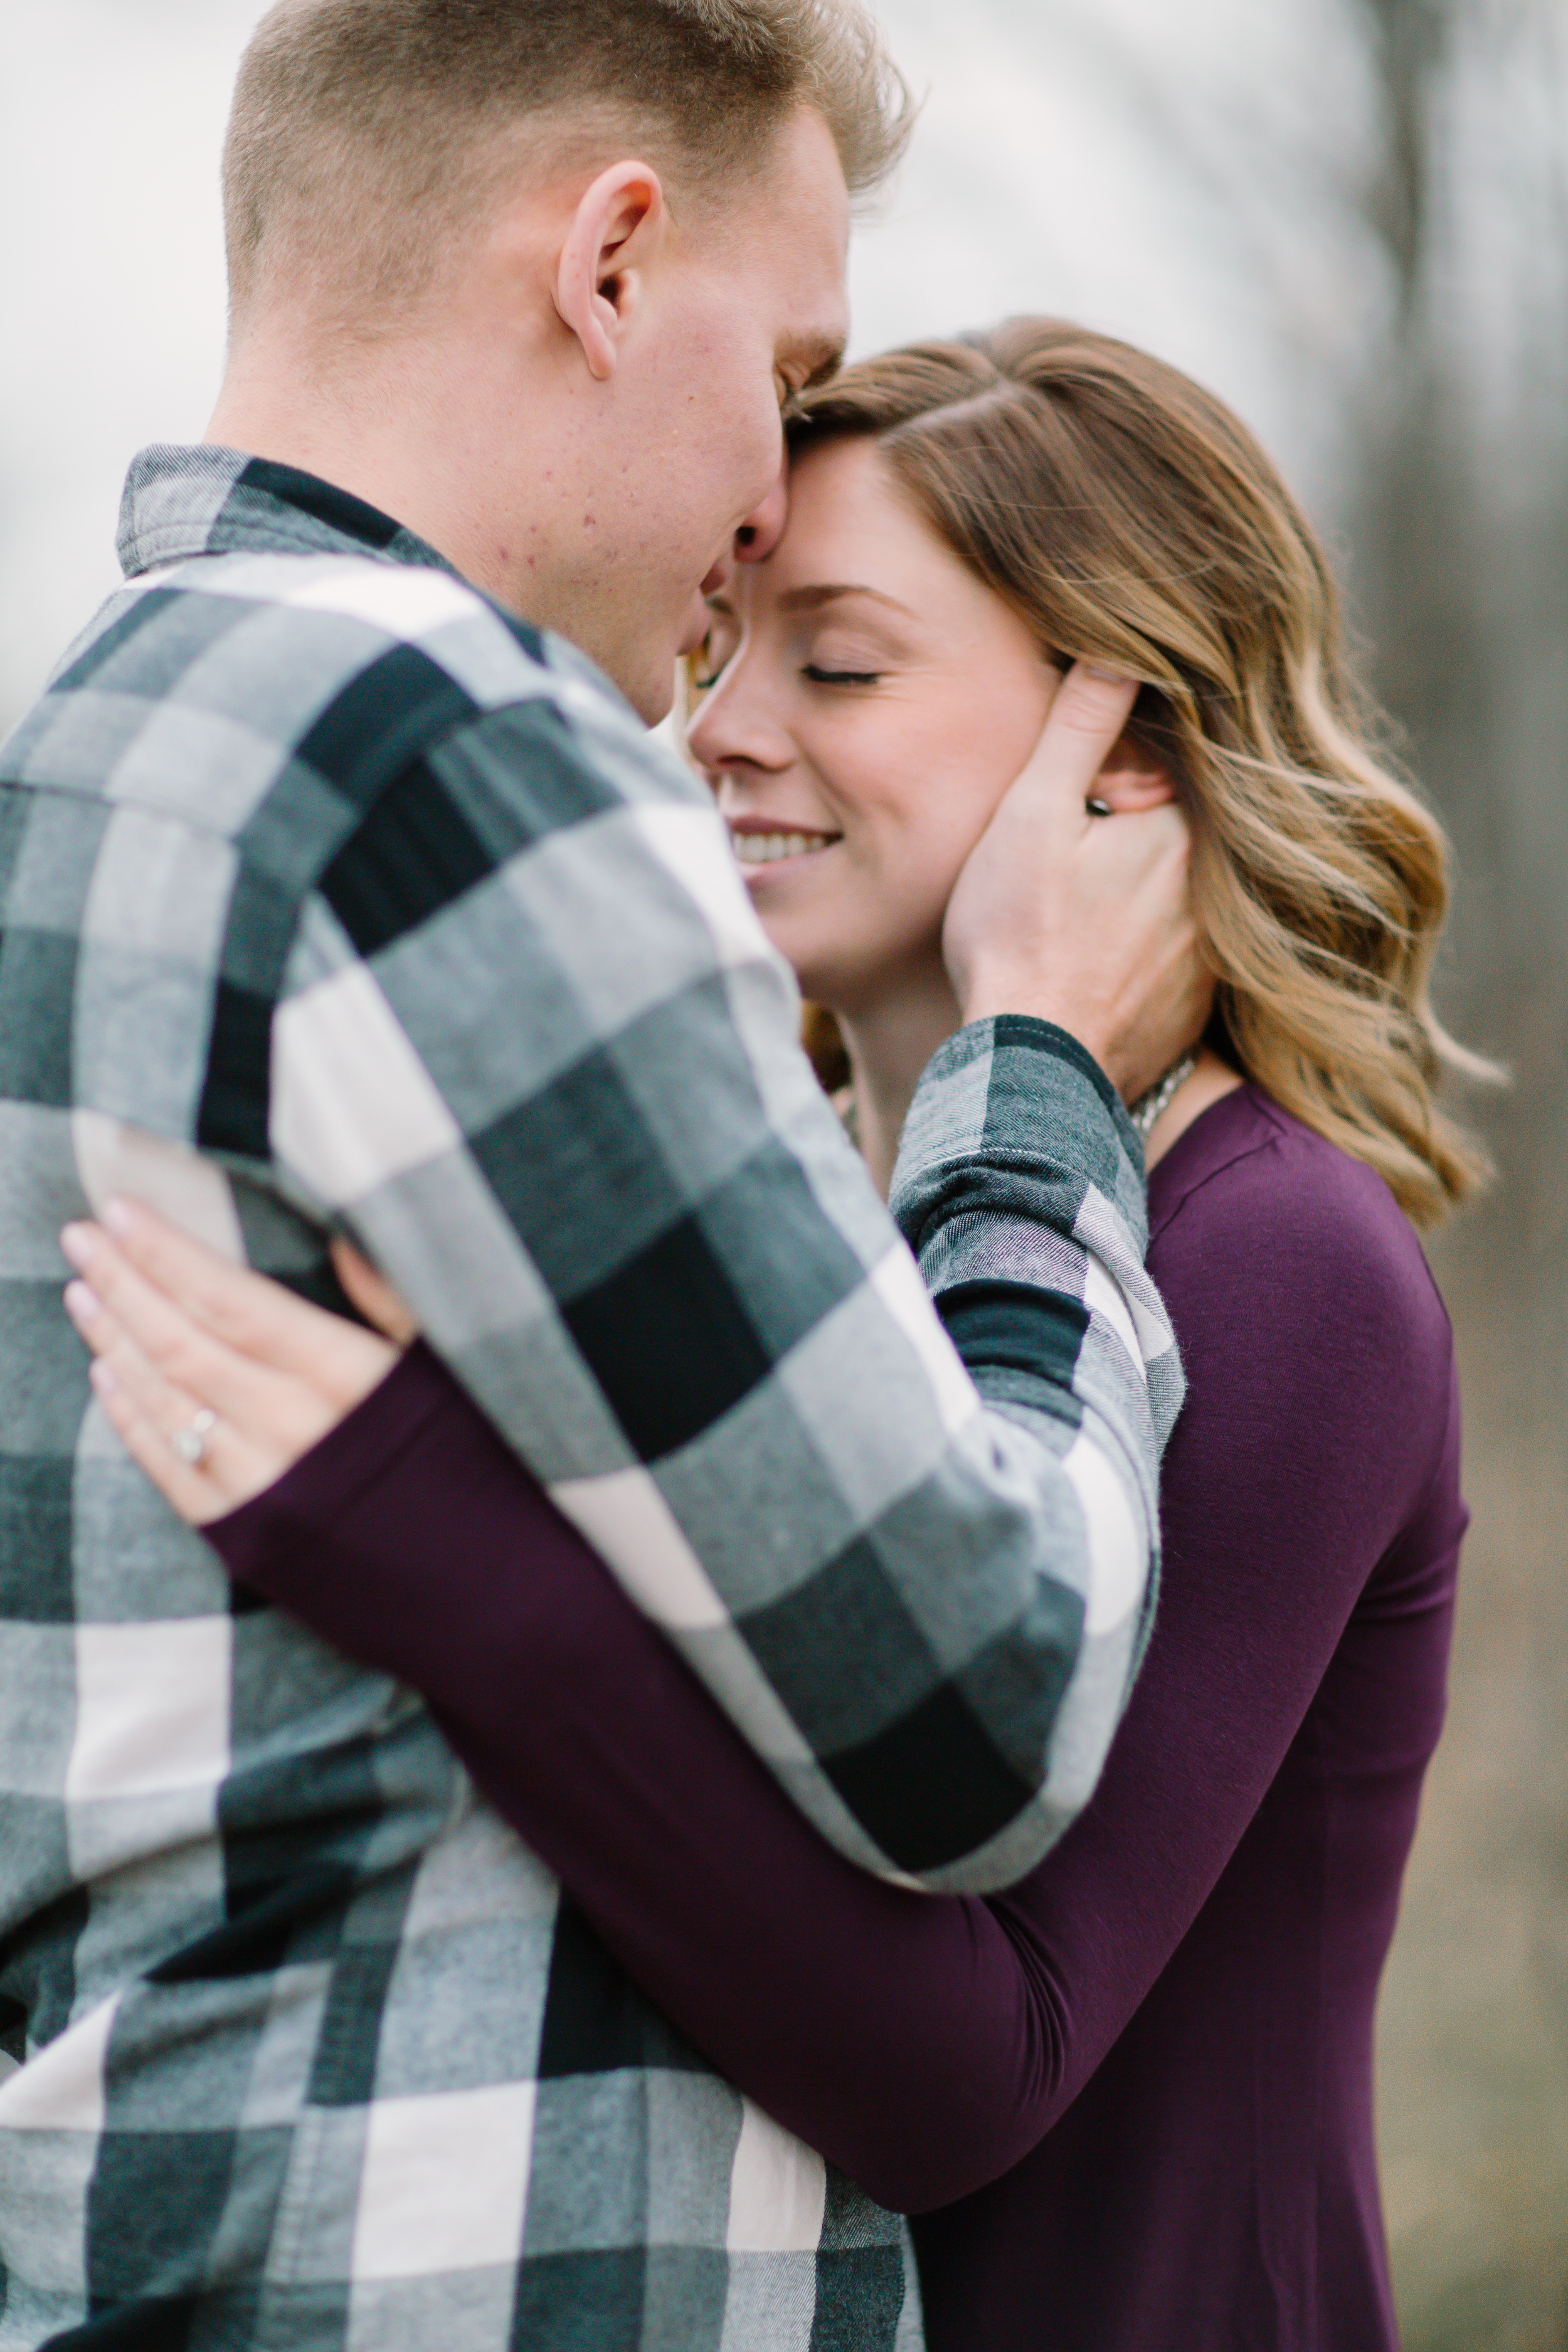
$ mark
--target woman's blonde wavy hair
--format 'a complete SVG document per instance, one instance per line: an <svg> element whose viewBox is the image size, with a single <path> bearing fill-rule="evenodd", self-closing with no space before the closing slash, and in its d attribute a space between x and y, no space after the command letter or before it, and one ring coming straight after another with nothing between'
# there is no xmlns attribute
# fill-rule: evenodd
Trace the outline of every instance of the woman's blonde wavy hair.
<svg viewBox="0 0 1568 2352"><path fill-rule="evenodd" d="M1433 1099L1444 1065L1480 1078L1497 1074L1447 1036L1429 1003L1429 979L1447 899L1448 845L1435 815L1375 751L1377 716L1349 672L1334 582L1316 537L1261 448L1220 402L1172 367L1124 343L1059 320L1018 318L988 333L913 346L858 363L803 399L789 428L796 454L831 437L871 437L921 514L974 573L1017 612L1057 660L1086 659L1142 681L1131 732L1172 774L1193 824L1194 894L1229 1057L1281 1107L1380 1172L1414 1221L1433 1223L1490 1174L1485 1152ZM807 1030L824 1076L831 1076L832 1025L815 1015Z"/></svg>

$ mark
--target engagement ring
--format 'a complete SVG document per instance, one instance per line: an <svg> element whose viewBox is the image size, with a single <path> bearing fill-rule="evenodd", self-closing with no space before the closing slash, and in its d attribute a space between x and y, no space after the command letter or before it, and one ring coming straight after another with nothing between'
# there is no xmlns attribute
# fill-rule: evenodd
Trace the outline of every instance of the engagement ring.
<svg viewBox="0 0 1568 2352"><path fill-rule="evenodd" d="M210 1409L202 1409L188 1426L176 1433L172 1441L174 1449L184 1462L193 1467L199 1465L207 1454L209 1434L216 1425L218 1415Z"/></svg>

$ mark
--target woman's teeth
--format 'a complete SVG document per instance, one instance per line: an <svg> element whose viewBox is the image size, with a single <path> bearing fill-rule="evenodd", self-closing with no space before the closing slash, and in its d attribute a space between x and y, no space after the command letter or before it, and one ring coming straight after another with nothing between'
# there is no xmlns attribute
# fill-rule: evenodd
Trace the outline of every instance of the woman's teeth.
<svg viewBox="0 0 1568 2352"><path fill-rule="evenodd" d="M742 866L760 866L822 849L842 837L831 833L779 832L775 833L736 833L731 836L736 857Z"/></svg>

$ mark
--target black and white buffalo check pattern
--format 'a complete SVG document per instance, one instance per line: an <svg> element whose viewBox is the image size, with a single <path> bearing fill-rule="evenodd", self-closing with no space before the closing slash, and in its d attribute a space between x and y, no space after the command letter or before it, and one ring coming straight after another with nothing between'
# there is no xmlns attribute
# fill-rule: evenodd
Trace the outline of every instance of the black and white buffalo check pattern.
<svg viewBox="0 0 1568 2352"><path fill-rule="evenodd" d="M235 1591L117 1450L61 1308L58 1227L121 1188L153 1199L215 1243L329 1299L328 1231L356 1233L410 1298L434 1343L709 1685L822 1832L862 1864L933 1887L986 1888L1024 1872L1085 1798L1120 1712L1150 1608L1156 1445L1181 1389L1170 1333L1143 1274L1138 1145L1100 1073L1059 1034L1026 1021L964 1031L937 1058L914 1105L895 1195L901 1241L796 1050L794 983L760 933L707 797L579 656L502 614L384 517L304 475L206 448L145 454L129 483L121 543L128 578L0 757L0 2352L53 2344L374 2352L797 2352L891 2345L904 2293L900 2227L709 2071L618 1975L541 1867L472 1794L420 1703Z"/></svg>

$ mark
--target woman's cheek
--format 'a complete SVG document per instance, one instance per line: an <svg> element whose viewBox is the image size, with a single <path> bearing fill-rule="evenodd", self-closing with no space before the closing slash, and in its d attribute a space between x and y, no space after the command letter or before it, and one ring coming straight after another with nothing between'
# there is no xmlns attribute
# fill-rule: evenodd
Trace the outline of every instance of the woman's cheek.
<svg viewBox="0 0 1568 2352"><path fill-rule="evenodd" d="M946 828L904 831L886 848L874 886L858 894L868 911L862 919L862 934L868 942L874 939L878 952L889 964L907 959L913 951L938 949L948 900L966 851L952 840Z"/></svg>
<svg viewBox="0 0 1568 2352"><path fill-rule="evenodd" d="M967 779L958 755L942 776L931 779L923 795L920 816L908 827L903 886L911 918L939 929L962 868L987 826L1005 791L1005 783L993 789Z"/></svg>
<svg viewBox="0 0 1568 2352"><path fill-rule="evenodd" d="M907 963L910 950L936 933L928 909L917 909L907 887L882 865L846 860L837 875L773 910L759 909L771 940L793 968L806 997L847 1010Z"/></svg>

